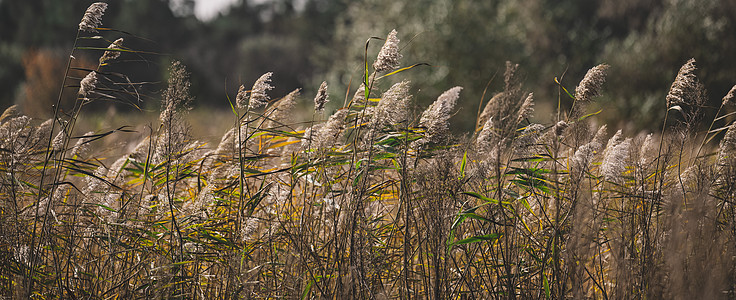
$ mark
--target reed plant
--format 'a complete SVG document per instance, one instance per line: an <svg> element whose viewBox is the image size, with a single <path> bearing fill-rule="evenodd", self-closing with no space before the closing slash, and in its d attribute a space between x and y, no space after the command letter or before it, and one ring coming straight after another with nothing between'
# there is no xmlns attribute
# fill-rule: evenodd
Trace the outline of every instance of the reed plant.
<svg viewBox="0 0 736 300"><path fill-rule="evenodd" d="M705 92L696 75L695 59L685 63L661 104L665 120L660 131L626 137L620 130L611 136L606 125L596 126L588 106L601 93L608 65L594 66L574 88L559 81L558 111L548 125L533 123L534 95L524 89L517 64L507 63L503 88L479 109L476 130L461 136L449 129L456 104L467 105L460 86L444 92L424 112L415 113L411 83L396 78L420 64L402 67L398 33L392 30L384 40L384 45L371 65L367 53L361 83L336 111L328 115L327 101L340 102L326 93L327 82L318 89L311 120L294 120L292 110L301 98L299 89L280 98L269 95L272 73L266 73L248 89L242 85L231 103L233 125L215 146L195 140L185 117L190 100L188 73L180 62L171 63L168 86L162 93L159 123L140 133L140 143L120 157L106 157L98 142L127 129L77 134L74 126L88 103L112 100L138 106L137 85L122 75L105 71L108 64L137 52L124 46L122 37L109 40L102 36L121 33L101 26L106 3L94 3L84 14L66 70L73 70L76 51L100 52L99 65L83 78L64 77L60 95L76 91L77 103L72 111L56 110L52 119L43 122L23 116L12 106L0 118L0 181L0 294L8 298L151 298L214 299L247 298L354 299L552 299L575 298L608 299L736 299L736 191L736 124L731 122L733 89L726 97L706 132L699 131L705 107Z"/></svg>

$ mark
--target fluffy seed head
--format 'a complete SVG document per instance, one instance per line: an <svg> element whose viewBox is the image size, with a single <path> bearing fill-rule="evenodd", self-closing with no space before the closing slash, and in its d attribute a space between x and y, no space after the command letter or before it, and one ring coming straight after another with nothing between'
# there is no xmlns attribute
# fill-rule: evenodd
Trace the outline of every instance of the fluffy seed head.
<svg viewBox="0 0 736 300"><path fill-rule="evenodd" d="M95 88L98 81L97 77L97 73L95 71L91 71L88 75L80 81L79 95L84 99L89 101L88 96Z"/></svg>
<svg viewBox="0 0 736 300"><path fill-rule="evenodd" d="M121 53L119 50L123 49L122 46L124 39L122 38L118 38L118 39L108 46L107 48L112 50L105 51L103 55L102 55L99 60L100 66L108 61L116 59L120 57Z"/></svg>
<svg viewBox="0 0 736 300"><path fill-rule="evenodd" d="M300 96L300 89L296 89L288 94L278 101L270 108L266 114L266 116L270 119L264 127L268 128L274 127L286 124L291 121L291 111L294 107L296 103L296 99Z"/></svg>
<svg viewBox="0 0 736 300"><path fill-rule="evenodd" d="M629 149L631 145L631 138L626 138L625 140L612 146L611 148L607 149L601 164L601 174L608 180L614 182L618 182L622 179L621 175L625 170L626 166L625 163L626 159L629 154Z"/></svg>
<svg viewBox="0 0 736 300"><path fill-rule="evenodd" d="M245 86L241 85L236 96L236 106L240 109L244 109L248 104L247 90L246 90Z"/></svg>
<svg viewBox="0 0 736 300"><path fill-rule="evenodd" d="M95 135L94 134L94 132L87 132L87 133L83 135L84 136L78 139L78 140L72 149L71 153L70 154L71 156L86 157L90 150L88 143L91 139L91 136Z"/></svg>
<svg viewBox="0 0 736 300"><path fill-rule="evenodd" d="M541 124L530 124L525 127L521 134L516 137L513 142L514 148L514 152L518 155L520 155L532 153L534 148L538 142L538 140L545 128L545 126Z"/></svg>
<svg viewBox="0 0 736 300"><path fill-rule="evenodd" d="M569 126L569 124L563 120L562 120L558 122L557 122L554 127L554 132L557 137L562 136L562 135L564 132Z"/></svg>
<svg viewBox="0 0 736 300"><path fill-rule="evenodd" d="M572 159L571 166L572 171L571 174L575 176L579 176L580 175L587 170L593 159L596 153L600 151L604 139L606 135L607 128L606 124L600 127L591 141L579 147L574 154Z"/></svg>
<svg viewBox="0 0 736 300"><path fill-rule="evenodd" d="M169 69L169 77L167 90L163 92L162 111L160 115L161 122L168 122L170 115L174 113L174 111L180 108L186 107L191 100L190 89L189 74L186 70L183 64L178 61L174 61Z"/></svg>
<svg viewBox="0 0 736 300"><path fill-rule="evenodd" d="M639 155L640 159L640 164L642 167L646 167L653 162L656 156L656 146L652 135L651 133L647 135L642 143Z"/></svg>
<svg viewBox="0 0 736 300"><path fill-rule="evenodd" d="M524 119L530 118L533 112L534 112L534 108L533 93L529 93L520 107L518 114L517 120L516 121L517 123L521 123Z"/></svg>
<svg viewBox="0 0 736 300"><path fill-rule="evenodd" d="M251 109L258 108L267 104L270 97L265 93L269 90L273 89L273 86L270 85L271 77L273 73L269 72L264 74L255 82L251 91L249 104Z"/></svg>
<svg viewBox="0 0 736 300"><path fill-rule="evenodd" d="M7 108L0 117L0 123L4 123L13 118L17 117L21 115L17 104L14 104Z"/></svg>
<svg viewBox="0 0 736 300"><path fill-rule="evenodd" d="M487 122L496 112L499 108L499 104L504 97L505 93L501 92L502 93L498 93L491 98L485 106L483 110L479 116L476 125L476 130L481 130Z"/></svg>
<svg viewBox="0 0 736 300"><path fill-rule="evenodd" d="M604 63L599 65L590 69L586 74L576 89L575 98L579 101L588 102L592 100L592 98L600 95L600 90L605 80L606 74L606 70L610 67Z"/></svg>
<svg viewBox="0 0 736 300"><path fill-rule="evenodd" d="M676 105L687 104L686 98L691 94L693 89L697 88L697 78L694 72L696 70L695 63L695 59L691 57L680 69L674 81L666 98L667 107L670 108Z"/></svg>
<svg viewBox="0 0 736 300"><path fill-rule="evenodd" d="M621 137L622 139L622 131L620 130L618 130L607 142L605 150L608 151L618 144L622 142Z"/></svg>
<svg viewBox="0 0 736 300"><path fill-rule="evenodd" d="M394 29L388 35L385 42L380 51L373 65L376 72L380 72L392 70L398 68L399 64L399 60L403 57L399 52L398 46L399 40L396 35L397 35L397 31Z"/></svg>
<svg viewBox="0 0 736 300"><path fill-rule="evenodd" d="M39 125L36 129L36 130L34 134L34 140L38 146L45 146L46 143L50 137L53 123L54 119L48 119Z"/></svg>
<svg viewBox="0 0 736 300"><path fill-rule="evenodd" d="M318 92L314 99L315 107L315 111L319 112L323 111L325 104L329 101L327 92L327 88L328 86L326 81L323 81L320 86L318 90Z"/></svg>
<svg viewBox="0 0 736 300"><path fill-rule="evenodd" d="M357 90L356 91L353 97L352 102L356 104L364 104L365 100L365 85L366 84L362 83L361 84Z"/></svg>
<svg viewBox="0 0 736 300"><path fill-rule="evenodd" d="M64 146L65 140L68 137L63 129L57 133L57 134L52 141L52 149L55 151L61 151Z"/></svg>
<svg viewBox="0 0 736 300"><path fill-rule="evenodd" d="M79 31L92 32L97 32L97 28L101 26L102 22L102 17L104 13L108 6L108 4L101 2L97 2L90 5L86 11L79 25Z"/></svg>
<svg viewBox="0 0 736 300"><path fill-rule="evenodd" d="M463 88L458 86L450 89L446 91L438 97L438 99L427 108L422 115L419 122L420 126L426 127L427 132L426 136L429 140L436 141L446 135L449 130L449 120L451 116L452 110L456 104L460 92Z"/></svg>
<svg viewBox="0 0 736 300"><path fill-rule="evenodd" d="M498 135L495 130L494 126L493 117L489 117L482 126L482 130L479 132L475 142L478 151L484 153L490 150L494 140L498 137Z"/></svg>
<svg viewBox="0 0 736 300"><path fill-rule="evenodd" d="M718 165L723 166L728 165L729 158L733 159L736 155L736 122L733 122L728 128L725 135L721 141L719 146Z"/></svg>
<svg viewBox="0 0 736 300"><path fill-rule="evenodd" d="M734 85L722 100L722 105L726 106L725 105L732 102L734 98L735 96L736 98L736 85Z"/></svg>
<svg viewBox="0 0 736 300"><path fill-rule="evenodd" d="M328 148L333 146L341 137L344 131L345 121L348 111L347 109L340 109L332 115L326 123L322 126L319 129L313 137L312 146L314 148Z"/></svg>
<svg viewBox="0 0 736 300"><path fill-rule="evenodd" d="M395 84L385 92L384 92L380 101L373 111L373 115L369 124L370 129L379 129L389 124L396 124L405 121L407 117L408 106L408 102L411 97L409 94L409 81L404 81Z"/></svg>

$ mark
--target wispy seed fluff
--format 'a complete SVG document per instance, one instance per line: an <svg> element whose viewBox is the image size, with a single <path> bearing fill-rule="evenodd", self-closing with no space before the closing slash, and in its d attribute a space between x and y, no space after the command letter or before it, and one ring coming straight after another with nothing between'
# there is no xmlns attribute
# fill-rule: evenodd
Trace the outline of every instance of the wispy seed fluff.
<svg viewBox="0 0 736 300"><path fill-rule="evenodd" d="M554 129L555 136L559 137L563 135L566 128L567 129L569 126L569 124L563 120L561 120L555 124Z"/></svg>
<svg viewBox="0 0 736 300"><path fill-rule="evenodd" d="M87 76L80 81L79 95L83 98L83 99L88 100L88 96L96 87L98 81L97 77L97 73L95 71L91 71Z"/></svg>
<svg viewBox="0 0 736 300"><path fill-rule="evenodd" d="M323 81L320 86L318 90L317 94L314 99L315 109L316 112L320 112L324 110L324 107L327 102L329 102L327 91L328 86L326 81Z"/></svg>
<svg viewBox="0 0 736 300"><path fill-rule="evenodd" d="M236 96L236 104L237 108L242 109L246 108L248 106L248 102L247 91L244 85L241 85Z"/></svg>
<svg viewBox="0 0 736 300"><path fill-rule="evenodd" d="M118 38L118 39L108 46L107 49L111 49L112 50L105 51L103 55L100 57L99 61L100 65L101 65L108 61L116 59L120 57L121 53L119 50L123 49L122 46L124 39L122 38Z"/></svg>
<svg viewBox="0 0 736 300"><path fill-rule="evenodd" d="M266 115L270 120L263 126L266 128L271 128L288 124L291 120L291 110L295 107L296 101L300 94L300 89L296 89L291 92L275 103L267 111Z"/></svg>
<svg viewBox="0 0 736 300"><path fill-rule="evenodd" d="M575 98L579 101L588 102L592 100L592 98L600 95L600 91L602 86L605 81L606 71L609 67L609 66L605 64L601 64L589 70L588 71L583 79L579 84L576 89Z"/></svg>
<svg viewBox="0 0 736 300"><path fill-rule="evenodd" d="M355 104L364 104L365 100L365 85L366 84L362 83L361 84L353 96L352 101Z"/></svg>
<svg viewBox="0 0 736 300"><path fill-rule="evenodd" d="M16 103L7 108L0 117L0 123L4 123L14 118L21 116L21 114Z"/></svg>
<svg viewBox="0 0 736 300"><path fill-rule="evenodd" d="M312 148L329 148L335 145L335 144L341 137L345 128L345 118L347 117L348 109L340 109L332 115L326 123L321 126L318 130L314 129L314 133L311 138L313 139L312 144Z"/></svg>
<svg viewBox="0 0 736 300"><path fill-rule="evenodd" d="M489 152L492 148L494 141L500 136L496 133L496 129L494 125L493 117L489 117L482 126L482 130L479 132L475 142L477 150L481 153L485 153Z"/></svg>
<svg viewBox="0 0 736 300"><path fill-rule="evenodd" d="M269 90L273 89L273 86L270 85L271 77L273 73L269 72L262 75L254 84L251 91L249 105L251 109L258 108L267 104L270 97L265 93Z"/></svg>
<svg viewBox="0 0 736 300"><path fill-rule="evenodd" d="M601 174L608 180L612 182L620 182L622 178L621 174L625 171L626 166L625 162L629 154L629 149L631 145L631 138L627 138L620 142L613 141L613 139L620 139L620 131L609 141L609 145L606 150L601 165Z"/></svg>
<svg viewBox="0 0 736 300"><path fill-rule="evenodd" d="M192 99L190 92L189 74L186 70L185 66L178 61L174 61L169 69L168 89L163 94L164 102L163 100L162 107L164 110L181 108L186 106Z"/></svg>
<svg viewBox="0 0 736 300"><path fill-rule="evenodd" d="M695 63L695 59L691 57L680 69L674 81L671 86L670 90L666 97L666 102L668 109L674 105L687 104L686 99L693 89L695 89L697 84L697 78L694 72L696 70Z"/></svg>
<svg viewBox="0 0 736 300"><path fill-rule="evenodd" d="M89 143L94 135L94 132L88 132L79 138L72 150L70 154L72 157L76 156L81 158L86 157L90 150Z"/></svg>
<svg viewBox="0 0 736 300"><path fill-rule="evenodd" d="M394 29L388 35L385 42L380 51L373 65L376 72L380 72L387 71L395 69L399 67L399 60L403 57L399 52L398 44L399 40L396 35L397 35L397 31Z"/></svg>
<svg viewBox="0 0 736 300"><path fill-rule="evenodd" d="M530 154L533 152L538 140L545 128L545 126L541 124L530 124L525 127L521 134L517 136L513 143L514 147L513 148L514 153L518 155L523 155Z"/></svg>
<svg viewBox="0 0 736 300"><path fill-rule="evenodd" d="M384 92L380 101L373 111L373 115L368 126L372 129L380 129L385 126L391 124L396 124L405 121L407 118L409 101L411 97L409 94L409 81L404 81L395 84L385 92Z"/></svg>
<svg viewBox="0 0 736 300"><path fill-rule="evenodd" d="M722 101L722 105L724 105L724 106L729 103L731 103L736 95L736 85L734 85L726 95L726 96L723 97Z"/></svg>
<svg viewBox="0 0 736 300"><path fill-rule="evenodd" d="M104 13L108 6L108 4L101 2L96 2L89 6L84 15L79 25L79 31L92 32L97 32L97 28L101 26L102 22L102 17Z"/></svg>
<svg viewBox="0 0 736 300"><path fill-rule="evenodd" d="M601 149L603 140L605 137L607 130L607 126L603 124L598 130L594 137L590 142L579 147L574 154L572 161L572 165L573 175L578 175L583 173L581 172L585 172L591 163L596 153Z"/></svg>
<svg viewBox="0 0 736 300"><path fill-rule="evenodd" d="M640 165L644 168L648 167L652 163L653 163L656 157L656 151L657 151L655 142L654 141L653 136L650 132L645 138L641 146L639 156L640 160L639 161Z"/></svg>
<svg viewBox="0 0 736 300"><path fill-rule="evenodd" d="M734 162L734 157L736 157L736 122L732 122L729 126L727 131L724 137L721 141L719 147L719 152L718 157L717 164L719 168L725 167L729 165L729 161ZM734 165L730 167L735 167Z"/></svg>
<svg viewBox="0 0 736 300"><path fill-rule="evenodd" d="M426 138L431 141L435 142L444 137L449 132L449 120L451 116L452 110L456 104L460 92L463 88L458 86L450 89L441 94L436 101L429 106L424 112L420 118L419 125L426 127Z"/></svg>
<svg viewBox="0 0 736 300"><path fill-rule="evenodd" d="M533 112L534 112L534 108L533 93L529 93L520 107L517 117L516 123L520 123L525 119L530 118Z"/></svg>

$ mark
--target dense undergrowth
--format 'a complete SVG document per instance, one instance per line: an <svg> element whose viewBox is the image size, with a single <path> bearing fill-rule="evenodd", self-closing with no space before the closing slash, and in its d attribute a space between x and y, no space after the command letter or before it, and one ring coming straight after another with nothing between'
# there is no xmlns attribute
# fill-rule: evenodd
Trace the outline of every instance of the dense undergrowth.
<svg viewBox="0 0 736 300"><path fill-rule="evenodd" d="M95 34L111 35L118 32L99 27L106 4L92 4L81 22L74 50L102 52L98 67L83 78L65 77L62 93L77 92L76 108L44 122L24 117L11 107L1 116L0 186L0 293L9 298L291 298L376 299L400 298L463 299L593 298L597 299L736 298L736 219L734 207L736 176L736 125L722 125L730 118L734 89L727 95L705 134L698 131L706 93L695 75L694 59L683 65L662 105L666 117L660 132L628 137L591 122L596 112L585 111L605 81L606 64L593 67L573 91L560 86L560 102L573 102L571 111L558 111L551 125L532 124L533 95L524 91L514 64L508 63L503 88L478 113L476 130L461 137L452 135L448 122L463 89L457 87L444 92L425 112L414 116L410 83L396 79L409 68L400 68L397 32L391 32L372 66L366 61L364 80L341 108L328 117L323 111L328 97L325 82L315 97L315 115L306 123L292 117L299 90L273 100L269 95L271 73L264 74L249 90L243 86L231 102L233 126L215 146L192 138L184 118L190 96L186 70L180 63L172 63L168 88L163 91L160 119L125 155L108 157L109 151L94 146L127 128L81 134L73 130L85 104L102 101L127 101L137 106L136 85L120 74L106 72L106 66L123 55L135 55L136 51ZM378 82L392 86L380 92Z"/></svg>

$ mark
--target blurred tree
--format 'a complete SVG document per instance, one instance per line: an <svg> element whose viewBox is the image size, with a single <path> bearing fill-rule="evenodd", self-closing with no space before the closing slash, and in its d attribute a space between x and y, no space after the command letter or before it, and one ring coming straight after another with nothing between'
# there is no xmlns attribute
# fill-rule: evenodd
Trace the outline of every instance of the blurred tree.
<svg viewBox="0 0 736 300"><path fill-rule="evenodd" d="M456 0L398 2L387 0L365 0L351 3L346 13L340 15L333 50L331 69L324 76L330 80L334 89L343 89L350 80L360 80L365 38L371 36L382 37L393 28L398 30L404 46L404 65L420 62L428 62L436 67L411 72L407 76L418 84L426 95L416 98L424 106L443 90L455 85L466 86L460 101L461 111L457 119L463 130L469 128L483 89L492 75L502 73L504 61L510 60L521 64L521 69L526 71L526 86L535 93L538 109L555 104L558 96L553 78L560 77L565 88L574 88L588 69L599 63L608 63L612 66L602 102L606 106L601 116L606 122L615 121L623 114L632 115L636 120L633 128L648 128L659 121L664 97L677 70L689 57L696 57L699 69L698 73L711 91L711 103L716 103L734 82L731 77L735 70L734 51L735 2L729 1L595 0L519 0L472 1ZM491 91L499 90L502 80L496 75ZM368 52L375 55L380 42ZM564 96L563 103L571 103Z"/></svg>
<svg viewBox="0 0 736 300"><path fill-rule="evenodd" d="M715 104L734 83L736 43L736 2L712 0L503 0L480 1L462 0L427 0L405 1L381 0L300 0L241 1L209 22L203 22L193 17L193 0L111 0L102 24L125 32L102 32L106 38L126 37L126 47L164 55L128 54L110 69L131 75L133 81L162 82L170 59L181 59L192 74L192 91L201 105L226 107L225 93L234 94L240 84L249 86L263 73L273 71L275 89L270 93L275 98L297 87L304 88L304 95L312 94L323 80L329 81L331 95L345 95L349 83L353 91L361 78L365 40L372 36L384 38L391 29L398 29L404 66L425 61L433 66L414 69L396 77L414 81L419 105L426 106L444 90L456 85L464 86L455 123L459 131L470 128L485 86L493 78L486 101L501 88L505 61L509 60L520 64L526 80L526 89L535 93L540 119L557 103L558 91L553 79L558 76L566 88L573 88L589 68L601 63L611 64L601 103L605 108L601 118L608 123L624 113L631 116L632 128L648 128L659 121L664 96L679 66L690 57L697 58L698 74L710 91L711 105ZM0 1L0 106L7 107L24 93L20 86L25 79L22 58L27 52L47 48L54 52L68 51L82 13L90 1L29 0L25 1ZM382 43L374 39L369 48L369 60L373 60ZM146 90L151 95L161 87L151 84ZM145 100L156 108L156 96ZM569 105L570 100L563 96L563 104Z"/></svg>
<svg viewBox="0 0 736 300"><path fill-rule="evenodd" d="M696 59L697 69L696 73L709 91L710 106L719 106L721 99L736 82L736 58L731 54L736 53L736 2L709 0L705 1L693 0L678 0L659 3L646 23L637 30L632 30L622 38L609 41L600 55L601 59L611 64L609 80L609 97L605 98L606 109L613 115L628 114L635 128L648 128L654 131L663 119L664 97L680 66L692 57Z"/></svg>

